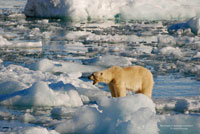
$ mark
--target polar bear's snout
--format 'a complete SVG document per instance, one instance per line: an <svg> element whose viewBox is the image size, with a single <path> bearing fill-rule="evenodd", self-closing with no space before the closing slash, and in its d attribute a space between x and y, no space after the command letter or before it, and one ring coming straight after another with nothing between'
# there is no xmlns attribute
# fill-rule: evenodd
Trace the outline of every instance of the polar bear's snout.
<svg viewBox="0 0 200 134"><path fill-rule="evenodd" d="M88 79L93 80L94 80L94 74L90 74L92 75L88 76Z"/></svg>
<svg viewBox="0 0 200 134"><path fill-rule="evenodd" d="M92 73L89 77L88 75L88 79L93 80L93 85L94 85L99 82L97 80L94 72L93 75Z"/></svg>

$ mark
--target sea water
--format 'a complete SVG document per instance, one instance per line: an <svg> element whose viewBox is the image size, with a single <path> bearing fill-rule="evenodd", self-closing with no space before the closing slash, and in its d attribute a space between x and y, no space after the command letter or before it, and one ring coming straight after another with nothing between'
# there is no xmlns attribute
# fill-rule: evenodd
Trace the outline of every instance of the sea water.
<svg viewBox="0 0 200 134"><path fill-rule="evenodd" d="M169 0L170 4L167 5L163 0L161 4L155 0L145 1L127 0L122 3L119 1L99 1L93 6L86 0L80 3L75 0L41 0L42 4L48 8L48 10L43 9L36 3L34 8L30 11L34 1L28 0L31 4L24 10L27 1L23 0L0 0L0 106L0 133L96 133L177 133L199 133L200 127L200 81L200 37L186 27L174 30L169 28L174 24L181 24L186 22L192 17L199 14L197 6L200 2L193 0L192 2L186 1L173 1ZM125 66L138 65L146 67L153 73L155 82L152 100L142 95L135 95L129 92L127 97L116 99L111 98L107 84L99 84L95 86L86 77L93 72L107 68L113 65ZM165 6L169 6L172 9L177 8L179 12L171 12L172 16L164 16L167 12ZM151 14L145 11L146 7L148 9L154 9ZM25 17L26 13L32 13L33 17ZM95 12L95 9L101 9L101 12ZM60 2L65 2L60 7ZM139 11L141 16L136 16ZM68 6L68 10L62 10ZM58 12L52 12L53 8ZM137 11L130 14L132 10ZM156 15L157 10L161 12ZM52 3L55 7L50 7ZM103 10L106 6L107 10Z"/></svg>

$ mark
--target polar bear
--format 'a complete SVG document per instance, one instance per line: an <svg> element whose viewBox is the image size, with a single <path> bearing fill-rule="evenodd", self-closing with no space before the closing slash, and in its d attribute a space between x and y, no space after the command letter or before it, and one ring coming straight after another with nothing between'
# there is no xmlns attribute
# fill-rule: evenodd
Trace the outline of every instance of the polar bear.
<svg viewBox="0 0 200 134"><path fill-rule="evenodd" d="M91 80L93 80L93 84L97 84L98 82L107 83L111 92L112 97L121 97L126 96L126 90L130 90L135 92L136 93L142 93L151 98L152 97L152 93L154 82L152 73L147 69L141 66L136 66L124 67L124 68L117 66L113 66L109 68L108 69L97 72L95 72L88 77Z"/></svg>

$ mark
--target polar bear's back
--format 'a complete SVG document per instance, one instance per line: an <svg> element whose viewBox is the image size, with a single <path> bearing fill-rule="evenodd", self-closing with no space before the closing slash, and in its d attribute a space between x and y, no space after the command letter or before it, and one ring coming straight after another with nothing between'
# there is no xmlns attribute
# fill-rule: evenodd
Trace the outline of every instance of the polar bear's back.
<svg viewBox="0 0 200 134"><path fill-rule="evenodd" d="M122 68L123 72L122 74L125 74L121 77L126 80L126 85L128 89L132 88L132 90L136 91L140 90L144 90L145 89L146 91L149 90L151 91L153 87L154 83L153 79L153 75L152 74L148 69L141 66L132 66L128 67Z"/></svg>
<svg viewBox="0 0 200 134"><path fill-rule="evenodd" d="M153 78L153 75L152 74L148 69L141 66L129 66L131 67L127 67L123 68L124 73L128 73L130 75L135 75L139 77L147 77L148 76Z"/></svg>

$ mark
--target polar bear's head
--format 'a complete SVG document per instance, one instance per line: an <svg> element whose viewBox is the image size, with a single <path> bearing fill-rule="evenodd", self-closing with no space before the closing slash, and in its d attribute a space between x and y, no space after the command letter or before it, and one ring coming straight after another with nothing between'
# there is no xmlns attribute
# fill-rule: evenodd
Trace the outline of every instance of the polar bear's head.
<svg viewBox="0 0 200 134"><path fill-rule="evenodd" d="M115 73L116 69L118 69L118 67L116 66L112 66L114 67L108 68L108 69L97 72L95 72L88 77L90 80L93 80L93 84L97 84L99 82L106 83L110 83L113 79L115 77L113 77Z"/></svg>

